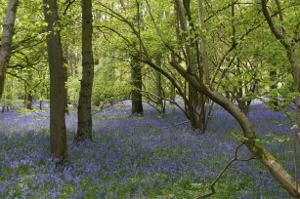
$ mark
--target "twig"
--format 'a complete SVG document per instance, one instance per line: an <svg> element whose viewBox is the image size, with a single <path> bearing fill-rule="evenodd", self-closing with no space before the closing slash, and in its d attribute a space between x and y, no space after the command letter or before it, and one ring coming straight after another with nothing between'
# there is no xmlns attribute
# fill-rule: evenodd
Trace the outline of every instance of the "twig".
<svg viewBox="0 0 300 199"><path fill-rule="evenodd" d="M211 192L207 194L205 194L194 199L201 199L212 195L216 193L214 186L219 180L221 177L232 163L235 161L248 161L252 159L257 159L254 157L247 159L238 159L237 156L238 150L241 146L245 144L245 141L244 141L238 145L235 150L234 154L234 158L230 160L230 161L218 175L211 185L210 184ZM233 132L229 133L235 137L235 138L239 139L241 138L237 133Z"/></svg>
<svg viewBox="0 0 300 199"><path fill-rule="evenodd" d="M169 127L174 127L182 124L189 123L191 121L189 120L187 121L181 122L173 125Z"/></svg>

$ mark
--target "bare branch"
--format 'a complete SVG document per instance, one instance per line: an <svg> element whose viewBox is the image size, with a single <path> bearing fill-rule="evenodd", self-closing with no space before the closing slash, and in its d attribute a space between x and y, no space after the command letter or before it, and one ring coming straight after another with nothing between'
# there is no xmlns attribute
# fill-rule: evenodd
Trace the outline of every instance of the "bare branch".
<svg viewBox="0 0 300 199"><path fill-rule="evenodd" d="M248 159L239 159L237 158L238 150L241 146L245 144L245 140L236 147L236 148L234 152L234 158L229 161L229 162L218 175L211 185L210 184L211 191L210 193L202 195L202 196L195 198L197 199L201 199L212 195L216 193L216 189L215 191L214 185L218 182L221 177L229 167L234 161L248 161L253 159L257 159L254 157L252 157ZM231 132L231 134L235 137L239 139L240 137L239 135L234 132Z"/></svg>
<svg viewBox="0 0 300 199"><path fill-rule="evenodd" d="M77 1L75 0L65 0L67 1L63 4L67 4L67 5L63 13L63 15L67 15L66 14L71 5L75 2Z"/></svg>

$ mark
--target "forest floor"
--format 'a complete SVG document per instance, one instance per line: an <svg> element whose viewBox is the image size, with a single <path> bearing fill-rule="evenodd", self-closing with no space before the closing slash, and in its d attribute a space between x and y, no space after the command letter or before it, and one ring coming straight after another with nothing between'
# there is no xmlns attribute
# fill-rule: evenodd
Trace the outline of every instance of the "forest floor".
<svg viewBox="0 0 300 199"><path fill-rule="evenodd" d="M207 132L201 135L195 135L191 129L189 123L174 125L187 120L182 112L173 107L167 108L167 112L164 116L160 115L151 107L145 106L144 117L129 117L131 105L125 102L101 111L95 111L93 118L93 141L77 146L72 145L71 141L76 133L77 119L76 112L72 111L66 116L68 139L69 166L62 171L57 171L49 159L49 110L37 111L28 111L24 110L5 112L0 115L0 198L62 198L87 199L91 198L108 199L176 199L191 199L210 192L209 186L221 171L234 156L234 151L240 143L228 133L234 131L241 134L241 130L235 120L219 106L214 107ZM289 199L289 195L257 160L251 160L246 162L236 161L231 165L215 186L216 194L207 198L224 199L237 198L260 199ZM247 116L253 124L256 134L260 141L283 165L292 175L293 167L293 146L289 138L292 137L290 122L282 112L270 110L260 102L252 105ZM238 150L238 157L247 159L252 157L244 145Z"/></svg>

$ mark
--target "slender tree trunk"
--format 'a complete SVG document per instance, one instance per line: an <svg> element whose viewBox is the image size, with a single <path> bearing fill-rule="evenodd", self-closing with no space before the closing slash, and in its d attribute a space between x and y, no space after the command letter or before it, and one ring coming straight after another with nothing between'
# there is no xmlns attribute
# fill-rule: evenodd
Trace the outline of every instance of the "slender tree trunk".
<svg viewBox="0 0 300 199"><path fill-rule="evenodd" d="M25 90L24 95L24 99L23 104L24 102L24 107L26 107L27 101L27 85L24 81L24 92Z"/></svg>
<svg viewBox="0 0 300 199"><path fill-rule="evenodd" d="M170 100L171 100L170 102L173 106L175 104L176 96L176 88L172 82L171 81L170 90ZM171 55L171 60L176 60L176 59L174 55Z"/></svg>
<svg viewBox="0 0 300 199"><path fill-rule="evenodd" d="M142 91L142 68L137 60L133 57L132 59L131 74L132 85L135 89L131 91L131 93L132 109L131 114L141 116L143 116L143 112L142 95L140 91L141 89Z"/></svg>
<svg viewBox="0 0 300 199"><path fill-rule="evenodd" d="M45 20L48 24L46 29L48 33L47 37L48 59L50 67L50 141L51 155L55 160L56 165L63 165L67 160L67 140L65 120L65 104L64 102L66 93L65 92L64 72L63 63L63 55L61 42L60 37L60 33L61 32L57 31L59 20L57 2L56 0L43 0L44 5L44 10Z"/></svg>
<svg viewBox="0 0 300 199"><path fill-rule="evenodd" d="M205 130L205 114L204 105L205 103L203 95L199 94L192 84L188 82L188 102L187 106L189 115L189 119L191 123L192 128L195 130L199 130L203 133ZM192 46L192 41L191 41L186 38L189 36L185 33L184 36L184 42L188 42L190 44L186 44L185 47L186 54L187 70L190 74L192 74L196 76L195 59L195 55L193 51L191 50ZM181 29L185 32L189 32L188 31L188 27L187 23L183 6L180 0L175 0L175 3L178 14L180 21ZM189 1L185 1L185 7L188 8L189 6ZM201 79L203 75L201 73L199 79Z"/></svg>
<svg viewBox="0 0 300 199"><path fill-rule="evenodd" d="M82 6L82 68L83 66L82 75L81 86L79 99L78 110L78 126L77 133L75 139L77 141L92 140L92 120L91 105L92 90L94 75L94 65L92 43L92 37L93 29L92 22L93 24L92 7L92 0L81 0Z"/></svg>
<svg viewBox="0 0 300 199"><path fill-rule="evenodd" d="M3 104L1 113L2 113L6 110L4 109L7 108L7 113L9 111L8 106L7 106L4 104Z"/></svg>
<svg viewBox="0 0 300 199"><path fill-rule="evenodd" d="M64 61L63 59L64 65L64 82L67 82L68 80L68 68L66 66L68 63L68 53L66 49L65 52L63 55ZM66 86L65 88L65 102L64 100L65 106L65 111L68 115L69 114L68 101L68 90Z"/></svg>
<svg viewBox="0 0 300 199"><path fill-rule="evenodd" d="M170 86L170 104L174 105L176 103L174 103L176 99L176 96L175 87L172 83Z"/></svg>
<svg viewBox="0 0 300 199"><path fill-rule="evenodd" d="M207 50L206 38L203 36L200 41L201 46L200 46L202 57L202 64L204 76L204 79L205 85L209 85L210 84L209 75L208 59ZM202 0L198 0L198 4L199 20L201 25L201 29L202 29L204 33L206 30L204 19L204 15L203 2Z"/></svg>
<svg viewBox="0 0 300 199"><path fill-rule="evenodd" d="M30 110L32 109L33 98L32 91L30 84L29 82L29 86L28 84L25 84L26 92L26 108ZM32 75L31 71L28 75L27 79L30 81L32 79Z"/></svg>
<svg viewBox="0 0 300 199"><path fill-rule="evenodd" d="M156 88L156 94L158 97L156 99L156 104L161 105L163 104L162 97L162 77L161 73L156 72L156 82L155 80Z"/></svg>
<svg viewBox="0 0 300 199"><path fill-rule="evenodd" d="M3 25L3 31L1 39L0 54L0 98L1 100L4 88L6 73L6 69L9 62L10 61L11 51L12 38L14 33L14 26L16 15L18 3L18 0L10 0L8 4L6 15L6 18Z"/></svg>
<svg viewBox="0 0 300 199"><path fill-rule="evenodd" d="M161 105L163 105L162 96L162 74L156 71L155 70L156 79L155 83L156 87L156 95L158 96L156 100L156 104L163 106ZM161 60L162 56L160 55L156 57L156 64L159 66L161 66Z"/></svg>
<svg viewBox="0 0 300 199"><path fill-rule="evenodd" d="M249 112L249 108L251 104L251 101L244 100L241 98L245 97L243 96L246 90L246 85L244 85L242 80L237 81L238 85L236 89L236 96L235 96L238 103L238 107L240 108L243 113L247 114ZM240 60L241 59L237 58L237 70L238 76L242 76L241 68L240 64Z"/></svg>
<svg viewBox="0 0 300 199"><path fill-rule="evenodd" d="M276 111L280 110L279 109L279 105L277 96L275 96L271 99L270 99L272 103L271 106L272 104L272 109ZM275 71L271 71L269 73L271 83L272 82L276 80L277 72ZM277 89L277 84L272 84L270 87L271 90L276 89Z"/></svg>
<svg viewBox="0 0 300 199"><path fill-rule="evenodd" d="M32 91L30 91L27 93L27 97L25 98L27 98L26 103L26 108L31 110L32 108L32 102L33 100Z"/></svg>
<svg viewBox="0 0 300 199"><path fill-rule="evenodd" d="M41 111L43 107L43 105L42 107L43 101L44 100L40 100L39 103L39 107Z"/></svg>

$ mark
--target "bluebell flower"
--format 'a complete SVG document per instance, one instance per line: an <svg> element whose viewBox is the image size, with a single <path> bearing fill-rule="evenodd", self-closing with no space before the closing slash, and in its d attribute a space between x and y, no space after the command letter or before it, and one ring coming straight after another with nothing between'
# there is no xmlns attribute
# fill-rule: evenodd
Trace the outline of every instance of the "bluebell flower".
<svg viewBox="0 0 300 199"><path fill-rule="evenodd" d="M94 128L93 133L94 141L77 146L69 145L70 164L63 172L56 170L49 157L49 112L37 113L30 113L22 115L14 113L0 114L0 123L4 128L0 130L0 136L4 138L0 140L0 193L2 198L7 198L12 190L19 190L26 198L42 198L61 197L66 194L73 198L124 198L128 197L151 198L162 196L166 193L172 193L175 198L183 198L179 195L185 193L185 198L193 198L199 191L190 191L202 183L204 188L208 186L233 156L234 150L238 142L227 133L231 131L242 132L235 120L219 106L215 106L207 133L200 135L195 135L188 124L172 127L174 123L186 121L185 117L180 111L169 108L165 117L159 117L153 109L145 108L145 118L129 118L130 107L122 109L112 109L101 112L95 112L93 122ZM257 160L248 162L235 162L220 180L217 190L220 195L225 194L225 187L230 187L230 197L250 198L254 195L273 198L279 197L288 199L288 195ZM262 103L251 106L248 116L253 123L257 135L265 139L281 136L290 129L283 113L269 111ZM273 145L266 145L267 149L279 159L289 171L293 173L292 154L286 152L290 150L287 142L277 142ZM76 130L76 112L72 112L67 116L68 142L71 143ZM252 156L245 147L241 147L238 154L238 158L248 158ZM273 134L273 137L267 136L266 132Z"/></svg>

